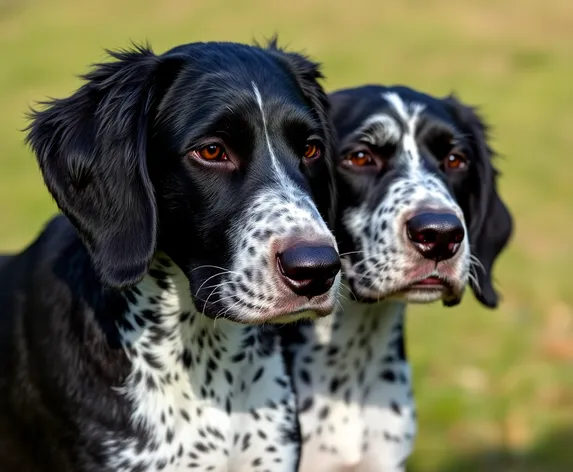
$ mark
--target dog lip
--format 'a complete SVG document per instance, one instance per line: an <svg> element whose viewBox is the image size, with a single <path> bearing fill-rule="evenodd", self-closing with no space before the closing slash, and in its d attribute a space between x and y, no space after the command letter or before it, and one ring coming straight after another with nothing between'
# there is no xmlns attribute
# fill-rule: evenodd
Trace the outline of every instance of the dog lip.
<svg viewBox="0 0 573 472"><path fill-rule="evenodd" d="M329 291L319 296L313 297L311 301L305 296L288 295L283 297L277 302L276 306L281 308L268 310L265 314L265 318L269 319L298 314L309 311L313 312L320 317L329 315L334 311L335 305L335 297L332 296L332 288Z"/></svg>
<svg viewBox="0 0 573 472"><path fill-rule="evenodd" d="M424 291L429 293L442 291L444 297L448 298L461 296L460 295L464 289L458 285L453 283L445 277L438 275L433 274L417 279L412 282L401 285L390 290L384 293L376 293L363 287L357 287L352 284L351 296L357 301L365 303L375 303L382 302L398 295L405 294L416 291L420 292Z"/></svg>
<svg viewBox="0 0 573 472"><path fill-rule="evenodd" d="M451 284L446 280L438 276L433 275L422 279L409 284L406 286L405 290L411 289L428 290L435 290L447 288L452 289Z"/></svg>
<svg viewBox="0 0 573 472"><path fill-rule="evenodd" d="M270 323L283 324L305 319L313 319L326 317L334 313L336 305L335 302L336 298L331 296L330 292L315 298L309 303L306 297L298 297L294 296L280 299L277 303L275 308L270 308L264 311L260 318L254 319L246 319L243 314L232 312L227 313L225 316L228 320L241 324L263 324Z"/></svg>

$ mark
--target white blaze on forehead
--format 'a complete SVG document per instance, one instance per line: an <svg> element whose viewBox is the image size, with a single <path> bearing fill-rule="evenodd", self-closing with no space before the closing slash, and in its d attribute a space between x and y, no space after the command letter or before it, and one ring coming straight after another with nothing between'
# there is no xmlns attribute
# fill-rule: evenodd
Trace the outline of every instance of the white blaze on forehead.
<svg viewBox="0 0 573 472"><path fill-rule="evenodd" d="M274 170L275 176L275 182L279 188L287 191L293 198L299 202L296 206L298 209L306 214L311 214L319 221L318 225L323 229L328 231L326 225L320 216L315 204L308 193L302 191L290 177L288 177L277 158L270 140L262 97L256 84L253 80L252 86L255 97L261 113L262 120L265 138L271 161L271 165ZM274 189L270 194L265 194L265 198L269 201L273 201ZM284 198L278 197L282 200Z"/></svg>
<svg viewBox="0 0 573 472"><path fill-rule="evenodd" d="M394 109L398 115L404 122L408 122L410 117L406 105L402 100L398 94L389 92L387 92L382 94L382 96Z"/></svg>
<svg viewBox="0 0 573 472"><path fill-rule="evenodd" d="M396 143L400 140L402 132L399 125L394 118L386 114L377 114L371 116L365 121L361 127L362 130L370 129L373 130L365 133L363 139L367 140L373 145L381 145L387 143L387 142Z"/></svg>
<svg viewBox="0 0 573 472"><path fill-rule="evenodd" d="M409 107L401 98L398 94L388 92L381 95L389 103L403 121L405 125L405 129L402 138L403 155L402 158L414 169L418 168L421 163L421 158L418 147L415 140L417 122L420 114L424 110L424 105L420 104L413 104Z"/></svg>
<svg viewBox="0 0 573 472"><path fill-rule="evenodd" d="M266 118L263 107L263 103L261 95L254 81L252 85L256 100L259 107L261 113L264 131L266 141L269 152L271 159L271 163L278 177L283 177L283 173L280 167L279 162L275 154L272 146L270 140L267 127L267 123Z"/></svg>

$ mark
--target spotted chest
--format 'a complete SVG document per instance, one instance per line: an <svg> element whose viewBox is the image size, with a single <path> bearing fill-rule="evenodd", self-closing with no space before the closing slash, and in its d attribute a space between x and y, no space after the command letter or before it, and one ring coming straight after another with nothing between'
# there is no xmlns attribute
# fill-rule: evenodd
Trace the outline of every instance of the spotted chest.
<svg viewBox="0 0 573 472"><path fill-rule="evenodd" d="M332 319L321 320L313 325L299 327L300 343L292 344L290 352L294 384L297 392L299 417L303 443L300 468L301 472L338 471L401 471L412 448L416 431L415 408L411 385L410 368L405 358L402 338L404 311L404 305L399 303L387 303L369 306L346 301Z"/></svg>
<svg viewBox="0 0 573 472"><path fill-rule="evenodd" d="M131 421L140 433L137 437L111 433L105 445L108 468L115 471L155 471L178 472L186 470L223 471L295 471L298 458L299 436L294 393L287 375L278 338L270 328L240 325L226 320L212 320L194 311L182 288L189 283L166 267L155 268L128 296L129 312L119 325L123 345L131 362L131 372L117 394L129 400L132 408Z"/></svg>

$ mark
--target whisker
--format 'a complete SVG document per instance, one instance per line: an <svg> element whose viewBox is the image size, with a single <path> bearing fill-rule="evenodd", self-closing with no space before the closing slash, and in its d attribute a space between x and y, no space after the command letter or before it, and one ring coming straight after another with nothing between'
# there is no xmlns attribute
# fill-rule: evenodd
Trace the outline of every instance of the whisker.
<svg viewBox="0 0 573 472"><path fill-rule="evenodd" d="M194 299L203 302L207 302L210 296L213 292L213 291L222 286L227 285L231 285L235 283L236 282L230 281L227 282L210 286L204 288L213 288L213 289L207 299L200 297L196 294L194 295Z"/></svg>
<svg viewBox="0 0 573 472"><path fill-rule="evenodd" d="M203 289L215 288L224 286L229 285L234 285L237 283L233 281L226 281L216 284L203 287Z"/></svg>
<svg viewBox="0 0 573 472"><path fill-rule="evenodd" d="M196 292L196 295L199 295L198 294L204 285L210 280L215 277L223 275L233 273L229 271L221 271L223 272L219 272L207 278L200 286Z"/></svg>
<svg viewBox="0 0 573 472"><path fill-rule="evenodd" d="M256 316L258 320L263 312L263 310L267 309L269 308L265 305L267 304L261 304Z"/></svg>
<svg viewBox="0 0 573 472"><path fill-rule="evenodd" d="M201 315L202 317L205 316L205 309L207 308L208 302L211 296L217 291L217 287L214 289L213 289L207 298L204 303L203 309ZM233 297L233 295L229 295L231 296L224 297L219 299L220 302L229 298Z"/></svg>
<svg viewBox="0 0 573 472"><path fill-rule="evenodd" d="M369 275L371 273L375 271L381 270L384 265L385 265L385 261L380 261L375 264L374 263L371 267L364 271L358 279L357 282L359 282Z"/></svg>
<svg viewBox="0 0 573 472"><path fill-rule="evenodd" d="M232 271L223 267L218 266L214 265L202 265L195 268L190 271L191 273L197 270L205 268L214 268L222 270L224 272L228 272L238 274L240 274L240 272L234 271Z"/></svg>
<svg viewBox="0 0 573 472"><path fill-rule="evenodd" d="M213 326L215 330L216 328L216 323L218 318L223 317L235 306L241 301L238 301L233 304L234 305L229 306L227 310L223 311L225 312L221 314L222 309L216 314L213 321Z"/></svg>
<svg viewBox="0 0 573 472"><path fill-rule="evenodd" d="M352 254L362 254L367 252L363 250L360 251L351 251L339 254L340 257Z"/></svg>
<svg viewBox="0 0 573 472"><path fill-rule="evenodd" d="M355 295L350 286L345 284L341 281L340 283L342 287L346 289L350 293L354 295ZM349 301L349 298L344 295L345 294L339 293L339 296L343 298L348 301Z"/></svg>
<svg viewBox="0 0 573 472"><path fill-rule="evenodd" d="M474 255L470 253L470 265L473 266L480 268L485 274L485 268L482 263L477 256Z"/></svg>
<svg viewBox="0 0 573 472"><path fill-rule="evenodd" d="M471 268L470 267L469 279L473 284L476 290L479 294L482 294L483 292L478 280L477 275L478 274L473 273Z"/></svg>

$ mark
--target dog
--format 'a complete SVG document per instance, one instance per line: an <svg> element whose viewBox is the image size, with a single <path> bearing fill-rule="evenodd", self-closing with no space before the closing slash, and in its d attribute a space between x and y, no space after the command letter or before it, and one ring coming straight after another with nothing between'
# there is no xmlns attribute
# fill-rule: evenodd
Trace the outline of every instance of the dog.
<svg viewBox="0 0 573 472"><path fill-rule="evenodd" d="M181 45L157 56L147 45L110 53L110 61L95 65L72 96L47 102L41 111L32 111L27 140L36 155L46 185L62 213L54 218L22 253L5 256L0 264L0 469L5 472L77 471L296 471L300 446L295 398L275 327L298 319L319 318L333 312L338 293L340 258L328 221L334 216L333 138L328 99L319 82L322 77L319 65L305 56L283 50L274 41L265 46L210 42Z"/></svg>
<svg viewBox="0 0 573 472"><path fill-rule="evenodd" d="M407 303L427 303L440 300L447 306L458 305L468 283L483 306L495 309L499 299L492 282L492 265L511 238L512 217L497 192L497 172L492 161L494 153L487 141L487 126L474 109L453 96L438 98L401 86L388 87L371 85L337 91L331 95L332 115L338 137L337 186L339 194L336 233L342 259L344 287L341 307L332 318L298 326L285 332L285 342L298 401L299 418L303 440L300 472L367 471L402 472L415 440L417 428L411 376L404 343L404 318Z"/></svg>

